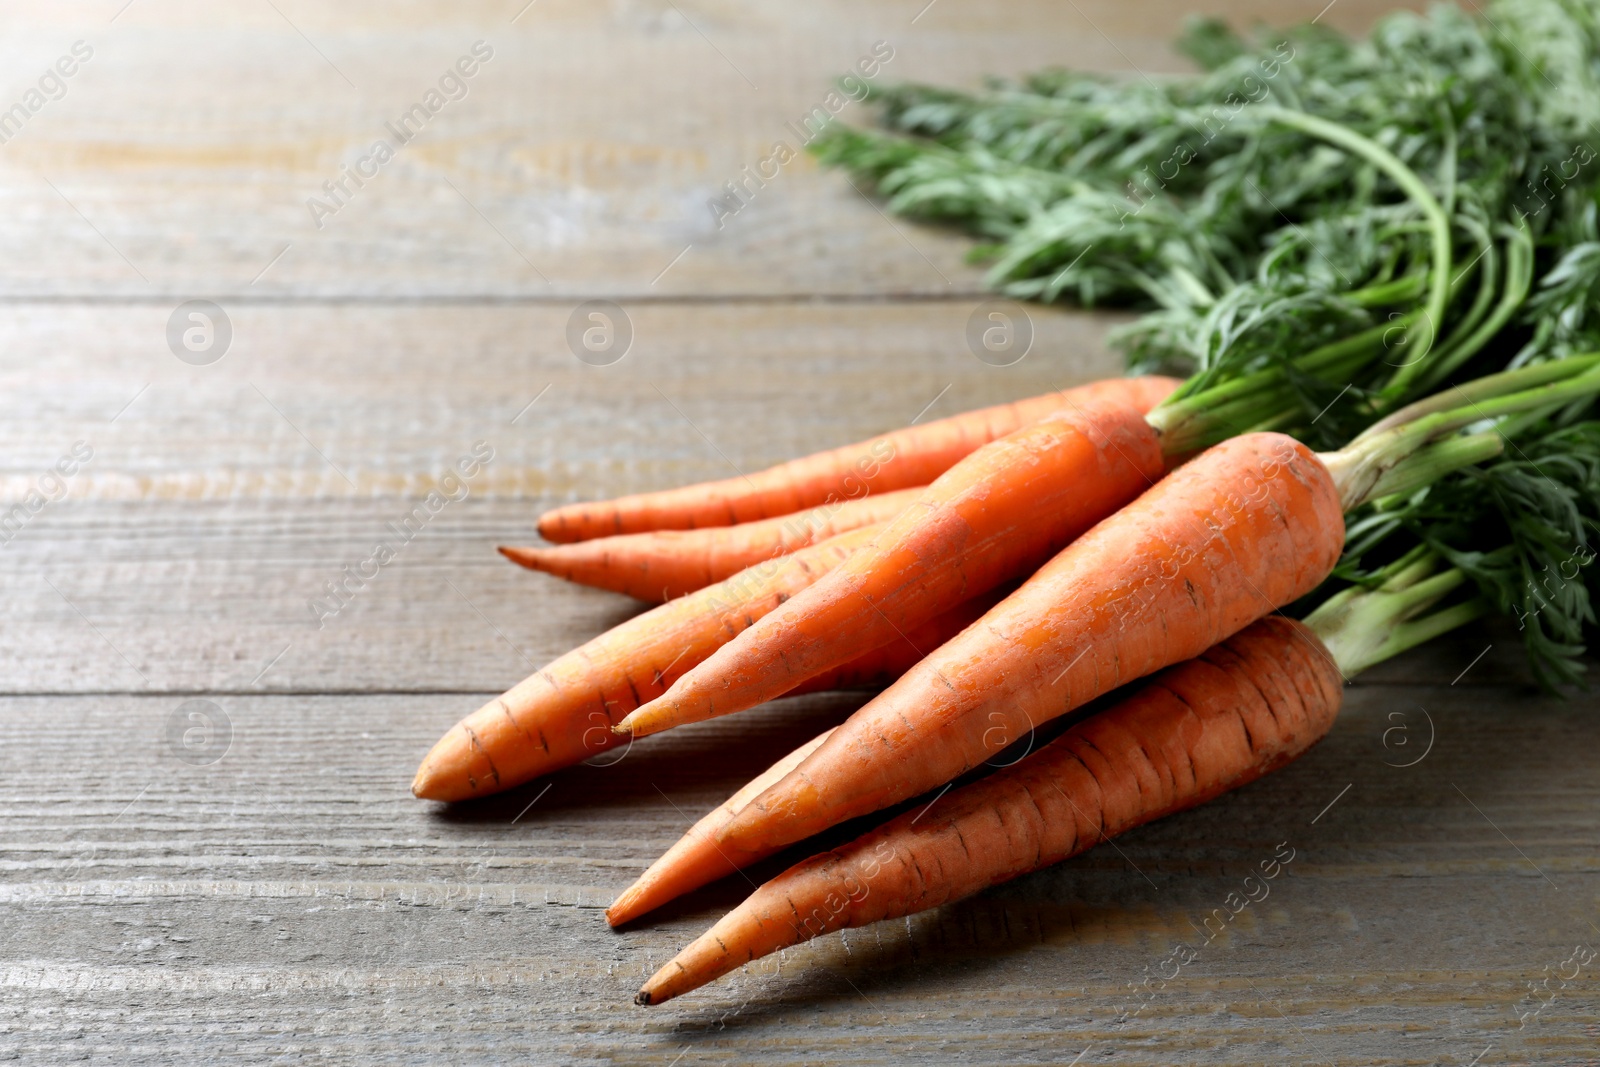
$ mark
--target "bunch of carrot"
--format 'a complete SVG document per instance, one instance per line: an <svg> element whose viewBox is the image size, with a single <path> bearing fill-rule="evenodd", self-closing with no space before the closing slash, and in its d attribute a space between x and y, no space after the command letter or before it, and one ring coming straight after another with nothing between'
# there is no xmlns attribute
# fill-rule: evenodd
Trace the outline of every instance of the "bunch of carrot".
<svg viewBox="0 0 1600 1067"><path fill-rule="evenodd" d="M1155 677L1014 767L950 794L934 817L895 820L854 844L801 864L768 884L647 983L640 1002L657 1004L766 953L830 930L919 911L1078 852L1105 837L1246 783L1302 752L1331 726L1343 677L1485 612L1481 598L1450 605L1418 621L1467 579L1425 547L1400 558L1373 586L1338 596L1302 625L1270 614L1320 587L1342 555L1346 515L1373 500L1399 501L1457 470L1498 457L1511 422L1581 404L1600 389L1600 357L1581 357L1498 374L1394 412L1340 452L1319 454L1276 432L1243 433L1192 456L1169 456L1157 408L1141 415L1175 383L1159 378L1101 382L1024 404L972 413L780 467L751 479L674 491L559 509L540 520L547 532L627 530L562 547L594 547L586 577L626 570L648 590L658 562L681 594L563 657L458 724L427 756L412 787L418 796L455 801L499 791L596 754L625 738L747 708L784 694L855 685L886 688L843 724L782 760L702 820L611 907L613 926L844 820L880 810L955 780L1047 721L1152 673ZM886 475L901 458L933 479L919 490ZM839 500L857 484L852 502L894 500L888 519ZM684 569L680 544L700 537L700 571ZM791 503L812 506L781 520L767 511Z"/></svg>
<svg viewBox="0 0 1600 1067"><path fill-rule="evenodd" d="M847 720L780 760L695 824L607 910L614 927L828 828L935 792L935 801L777 875L648 980L637 1000L660 1004L766 954L833 930L915 913L1075 854L1121 832L1238 787L1301 755L1333 725L1344 681L1363 669L1487 613L1534 615L1530 636L1559 621L1549 661L1570 672L1591 609L1581 581L1549 595L1519 586L1549 561L1582 555L1600 520L1600 425L1583 421L1600 389L1600 357L1580 309L1600 277L1593 212L1518 213L1500 164L1510 151L1444 106L1426 113L1441 129L1421 139L1363 112L1347 122L1301 109L1340 93L1291 93L1259 107L1205 161L1208 182L1252 185L1269 154L1334 160L1362 210L1303 217L1352 267L1322 271L1300 227L1242 195L1208 198L1174 184L1164 204L1122 213L1115 230L1161 236L1129 241L1093 228L1110 199L1094 186L1095 140L1070 161L1082 174L1054 183L1006 154L1094 133L1145 150L1160 138L1109 111L1080 127L1059 119L1101 107L1101 89L1064 83L1057 95L1001 93L980 105L922 93L898 118L919 136L953 122L945 144L845 138L840 158L898 196L891 208L979 217L1010 243L1003 270L1015 294L1053 296L1069 286L1144 294L1161 304L1134 332L1146 353L1186 352L1193 377L1108 380L912 427L735 479L558 508L539 519L546 546L501 548L515 563L657 605L563 656L456 724L426 756L412 786L418 797L458 802L513 787L637 737L750 708L784 695L844 686L880 690ZM1373 80L1372 101L1412 83L1309 37L1316 61ZM1000 771L955 788L1004 748L1058 718L1067 726L1056 739ZM1541 263L1551 323L1514 323ZM1220 227L1212 240L1184 241L1182 209ZM1299 168L1272 171L1296 188L1322 189ZM1515 108L1481 121L1523 122Z"/></svg>

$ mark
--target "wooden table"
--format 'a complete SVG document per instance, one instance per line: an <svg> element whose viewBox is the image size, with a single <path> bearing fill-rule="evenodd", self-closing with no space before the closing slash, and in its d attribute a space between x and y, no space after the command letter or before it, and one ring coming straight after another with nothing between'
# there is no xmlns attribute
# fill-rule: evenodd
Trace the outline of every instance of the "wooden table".
<svg viewBox="0 0 1600 1067"><path fill-rule="evenodd" d="M701 811L862 698L814 696L678 732L462 811L414 801L406 789L417 760L448 724L533 668L636 610L629 602L512 569L492 547L531 539L533 516L552 503L721 476L888 427L1114 372L1104 319L1033 308L1034 349L1004 369L977 361L963 337L982 290L962 238L888 218L842 179L799 157L720 212L707 203L764 158L878 40L894 50L878 77L956 82L1055 63L1151 73L1183 69L1165 45L1176 21L1156 0L980 5L965 0L784 4L434 0L334 11L306 0L10 4L0 108L20 100L61 57L92 50L0 147L1 510L25 506L0 554L6 623L0 634L0 1057L19 1061L493 1063L1596 1063L1596 964L1572 975L1574 945L1597 945L1597 701L1534 696L1510 630L1476 631L1388 666L1354 687L1335 734L1296 766L1238 794L957 906L801 946L660 1010L630 1004L637 983L749 887L734 878L621 935L608 931L598 910ZM332 618L311 603L372 551L477 441L494 459ZM633 336L622 359L579 361L567 340L576 307L593 299L619 304ZM380 162L370 148L481 40L477 59L413 137ZM1294 852L1266 899L1219 923L1242 879L1280 848ZM1323 2L1240 0L1220 5L1237 18L1309 19ZM1323 18L1348 30L1368 26L1382 0L1341 0ZM180 304L213 300L211 336ZM1179 941L1198 948L1187 966L1163 964Z"/></svg>

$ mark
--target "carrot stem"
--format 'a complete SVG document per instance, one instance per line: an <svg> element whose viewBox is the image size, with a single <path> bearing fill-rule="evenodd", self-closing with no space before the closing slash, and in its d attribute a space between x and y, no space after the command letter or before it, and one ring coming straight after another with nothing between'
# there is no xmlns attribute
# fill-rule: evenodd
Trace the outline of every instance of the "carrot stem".
<svg viewBox="0 0 1600 1067"><path fill-rule="evenodd" d="M1179 454L1213 443L1218 439L1218 417L1227 402L1256 397L1263 391L1281 386L1283 379L1281 369L1274 367L1244 375L1219 385L1188 394L1181 388L1170 398L1154 408L1147 417L1153 426L1174 443L1169 449L1170 454ZM1367 353L1391 331L1408 328L1419 313L1413 312L1392 321L1386 322L1320 347L1292 361L1298 369L1311 374L1322 373L1341 366L1352 357Z"/></svg>
<svg viewBox="0 0 1600 1067"><path fill-rule="evenodd" d="M1523 305L1534 278L1534 244L1525 220L1514 229L1508 227L1507 276L1501 299L1492 315L1457 344L1436 357L1431 368L1422 375L1421 387L1432 388L1489 342Z"/></svg>
<svg viewBox="0 0 1600 1067"><path fill-rule="evenodd" d="M1402 627L1465 583L1465 573L1455 568L1433 575L1439 558L1424 547L1391 565L1392 577L1376 588L1353 587L1332 597L1303 620L1320 637L1348 678L1424 640L1447 620L1440 620L1414 631L1401 631Z"/></svg>
<svg viewBox="0 0 1600 1067"><path fill-rule="evenodd" d="M1267 118L1329 142L1362 157L1389 176L1422 211L1432 246L1432 264L1428 274L1428 300L1422 309L1332 343L1292 362L1302 370L1315 371L1323 362L1366 350L1397 329L1408 331L1420 323L1420 336L1408 352L1412 357L1395 372L1384 392L1392 397L1403 393L1434 361L1429 360L1452 298L1469 271L1452 276L1452 231L1448 215L1420 177L1387 148L1345 126L1287 108L1268 106L1264 112ZM1220 402L1249 396L1282 380L1283 370L1275 366L1208 389L1202 383L1203 375L1189 380L1151 414L1152 424L1178 441L1172 452L1178 455L1218 441L1219 423L1209 416ZM1361 306L1381 305L1392 298L1399 299L1419 286L1411 275L1345 295ZM1453 355L1452 368L1483 344L1489 335L1472 335Z"/></svg>
<svg viewBox="0 0 1600 1067"><path fill-rule="evenodd" d="M1420 618L1397 624L1392 628L1387 640L1373 650L1371 664L1381 662L1491 613L1491 605L1481 598L1475 598Z"/></svg>
<svg viewBox="0 0 1600 1067"><path fill-rule="evenodd" d="M1477 401L1574 377L1600 364L1600 353L1557 360L1479 378L1462 385L1456 385L1398 410L1370 426L1351 442L1351 447L1401 425L1415 422L1424 416L1459 408Z"/></svg>
<svg viewBox="0 0 1600 1067"><path fill-rule="evenodd" d="M1346 299L1362 307L1380 307L1412 300L1427 288L1427 272L1411 272L1396 279L1358 289L1345 294Z"/></svg>
<svg viewBox="0 0 1600 1067"><path fill-rule="evenodd" d="M1338 486L1346 512L1372 499L1413 488L1454 469L1495 455L1485 442L1466 444L1479 434L1453 442L1443 442L1447 436L1476 423L1490 423L1504 416L1561 405L1600 392L1600 367L1595 366L1595 357L1576 357L1554 364L1491 375L1442 399L1438 397L1407 409L1423 413L1370 437L1365 436L1338 452L1320 456ZM1559 373L1565 377L1526 388L1528 381ZM1451 399L1468 401L1464 406L1434 410ZM1447 447L1432 447L1436 441ZM1496 429L1489 433L1503 437Z"/></svg>
<svg viewBox="0 0 1600 1067"><path fill-rule="evenodd" d="M1444 475L1464 467L1476 465L1498 456L1504 451L1506 438L1499 432L1488 431L1481 433L1447 439L1424 446L1404 461L1382 472L1368 494L1370 500L1392 495L1405 494L1431 484Z"/></svg>
<svg viewBox="0 0 1600 1067"><path fill-rule="evenodd" d="M1409 385L1426 367L1425 360L1445 319L1451 289L1452 239L1450 220L1443 207L1418 175L1388 149L1346 126L1299 111L1269 105L1263 113L1264 117L1312 135L1362 157L1386 174L1416 203L1428 222L1432 240L1433 262L1428 301L1421 319L1421 335L1414 360L1399 369L1389 382L1389 391L1398 392Z"/></svg>

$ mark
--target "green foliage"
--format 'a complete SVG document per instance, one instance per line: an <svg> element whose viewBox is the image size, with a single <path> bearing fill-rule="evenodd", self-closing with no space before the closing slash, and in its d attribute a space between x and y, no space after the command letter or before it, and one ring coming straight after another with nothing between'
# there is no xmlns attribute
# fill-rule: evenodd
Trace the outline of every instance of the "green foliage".
<svg viewBox="0 0 1600 1067"><path fill-rule="evenodd" d="M1369 161L1272 119L1274 105L1333 121L1386 149L1419 176L1451 213L1454 264L1474 265L1496 225L1525 221L1543 241L1540 268L1552 303L1600 273L1600 246L1562 273L1562 257L1574 244L1570 219L1600 191L1600 170L1587 123L1600 113L1595 77L1600 15L1578 0L1498 0L1482 21L1443 5L1424 17L1402 12L1383 21L1366 41L1351 42L1317 26L1246 40L1214 20L1192 24L1180 46L1206 73L1177 79L1112 78L1055 70L969 92L911 84L874 91L884 133L836 128L814 148L825 161L851 170L902 214L957 225L990 240L990 284L1017 299L1132 307L1152 314L1118 335L1133 367L1191 373L1222 365L1228 374L1248 373L1280 357L1286 335L1326 341L1319 329L1268 320L1336 308L1348 334L1420 305L1420 291L1383 308L1368 300L1396 276L1424 276L1432 266L1420 207ZM1379 345L1365 364L1332 383L1376 392L1398 363ZM1525 360L1583 349L1596 330L1591 315L1527 355ZM1468 270L1451 310L1469 307L1488 274Z"/></svg>
<svg viewBox="0 0 1600 1067"><path fill-rule="evenodd" d="M878 192L897 213L963 229L982 239L990 286L1017 299L1133 308L1143 314L1113 334L1132 369L1193 375L1164 410L1195 441L1269 422L1318 447L1337 447L1375 417L1437 387L1499 369L1600 350L1600 7L1591 0L1493 0L1467 13L1453 6L1393 14L1358 42L1317 26L1242 36L1215 19L1191 22L1178 46L1202 71L1182 78L1108 77L1055 69L969 91L911 84L873 90L882 130L831 129L812 149ZM1577 679L1584 626L1594 621L1588 571L1554 580L1586 554L1600 513L1600 431L1571 411L1516 426L1517 442L1502 460L1353 516L1341 581L1372 581L1378 564L1425 543L1469 575L1477 591L1522 628L1537 676L1550 686ZM1427 309L1445 265L1450 292L1441 323ZM1316 122L1338 124L1344 143L1317 134Z"/></svg>
<svg viewBox="0 0 1600 1067"><path fill-rule="evenodd" d="M1563 251L1526 304L1525 320L1533 325L1533 335L1515 359L1518 364L1563 357L1600 348L1600 235L1596 234L1596 204L1591 200L1578 214L1579 221L1569 236L1576 238L1560 245Z"/></svg>

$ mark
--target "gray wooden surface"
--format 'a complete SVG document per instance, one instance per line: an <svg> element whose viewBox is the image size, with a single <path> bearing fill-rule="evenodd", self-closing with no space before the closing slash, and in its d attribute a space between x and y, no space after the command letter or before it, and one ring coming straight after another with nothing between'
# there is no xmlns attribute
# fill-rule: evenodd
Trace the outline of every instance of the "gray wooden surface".
<svg viewBox="0 0 1600 1067"><path fill-rule="evenodd" d="M0 151L0 512L23 500L76 441L94 457L0 549L0 1057L26 1063L778 1063L1455 1064L1600 1062L1599 962L1577 969L1574 947L1600 945L1596 699L1539 699L1527 686L1511 630L1475 630L1363 678L1332 736L1297 765L1242 792L960 905L799 947L658 1010L629 1003L638 982L749 888L732 878L619 935L598 910L693 819L770 760L856 706L859 696L808 697L672 733L464 811L415 802L406 789L419 756L457 716L633 609L626 601L513 569L493 554L550 503L719 476L897 425L1112 372L1103 319L1034 309L1035 349L1007 369L980 364L962 338L981 291L961 238L884 218L840 178L797 159L719 230L705 202L881 38L897 50L881 77L957 81L1060 62L1106 70L1177 71L1170 5L1136 2L560 3L342 4L102 0L4 7L2 108L79 39L95 54ZM304 204L479 39L495 52L456 100L318 230ZM479 440L495 458L347 607L320 627L307 601L359 559ZM628 355L608 367L579 362L565 340L572 309L595 297L621 303L635 334ZM219 362L193 367L167 350L168 317L195 297L222 305L234 338ZM1284 841L1295 859L1208 944L1204 924ZM1243 20L1313 18L1324 3L1213 2ZM1337 0L1324 20L1359 29L1386 3ZM1177 973L1163 963L1180 941L1199 949Z"/></svg>

